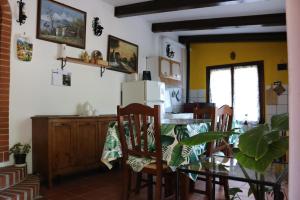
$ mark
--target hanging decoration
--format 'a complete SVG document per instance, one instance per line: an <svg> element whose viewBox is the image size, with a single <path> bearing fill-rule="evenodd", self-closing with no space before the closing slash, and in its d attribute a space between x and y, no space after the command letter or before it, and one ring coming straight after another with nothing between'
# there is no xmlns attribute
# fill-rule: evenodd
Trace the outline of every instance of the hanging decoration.
<svg viewBox="0 0 300 200"><path fill-rule="evenodd" d="M167 44L166 49L166 53L167 57L172 58L174 58L175 54L175 53L172 48L170 44Z"/></svg>
<svg viewBox="0 0 300 200"><path fill-rule="evenodd" d="M95 35L99 37L101 36L104 28L105 27L101 26L99 17L95 17L92 23L93 30Z"/></svg>
<svg viewBox="0 0 300 200"><path fill-rule="evenodd" d="M25 34L24 32L24 36L21 36L17 37L17 56L20 61L29 62L32 60L33 50L33 45L30 38L25 36Z"/></svg>
<svg viewBox="0 0 300 200"><path fill-rule="evenodd" d="M26 17L24 6L25 8L25 4L22 0L18 0L20 1L17 1L19 9L19 15L17 21L20 25L20 27L23 23L24 25L27 18L27 15Z"/></svg>

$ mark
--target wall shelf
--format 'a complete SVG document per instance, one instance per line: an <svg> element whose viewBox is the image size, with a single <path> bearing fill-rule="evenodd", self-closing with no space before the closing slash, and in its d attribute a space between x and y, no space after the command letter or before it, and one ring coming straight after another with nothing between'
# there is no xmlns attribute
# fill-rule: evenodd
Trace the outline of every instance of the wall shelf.
<svg viewBox="0 0 300 200"><path fill-rule="evenodd" d="M67 62L78 64L85 65L89 66L96 67L100 68L100 76L102 77L105 71L105 69L110 67L108 62L103 60L99 63L95 64L93 63L89 63L85 62L78 58L68 57L64 58L57 58L58 61L59 59L62 63L62 69L64 68Z"/></svg>

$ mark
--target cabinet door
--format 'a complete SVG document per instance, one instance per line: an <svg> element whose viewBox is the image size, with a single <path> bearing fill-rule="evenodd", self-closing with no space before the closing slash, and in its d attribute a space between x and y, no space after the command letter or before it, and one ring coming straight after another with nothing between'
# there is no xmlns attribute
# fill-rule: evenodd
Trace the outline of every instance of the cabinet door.
<svg viewBox="0 0 300 200"><path fill-rule="evenodd" d="M100 159L99 155L97 154L98 146L99 142L97 122L96 120L89 119L87 120L79 120L77 126L77 165L81 166L90 165L96 164Z"/></svg>
<svg viewBox="0 0 300 200"><path fill-rule="evenodd" d="M172 74L173 78L178 79L176 80L181 80L182 77L181 72L181 67L179 63L173 62L172 63Z"/></svg>
<svg viewBox="0 0 300 200"><path fill-rule="evenodd" d="M65 169L70 168L75 164L74 156L75 144L75 123L71 121L67 121L54 122L52 126L52 167L54 170L61 170Z"/></svg>
<svg viewBox="0 0 300 200"><path fill-rule="evenodd" d="M161 59L160 62L160 72L162 76L169 77L171 74L171 68L170 61L165 59Z"/></svg>

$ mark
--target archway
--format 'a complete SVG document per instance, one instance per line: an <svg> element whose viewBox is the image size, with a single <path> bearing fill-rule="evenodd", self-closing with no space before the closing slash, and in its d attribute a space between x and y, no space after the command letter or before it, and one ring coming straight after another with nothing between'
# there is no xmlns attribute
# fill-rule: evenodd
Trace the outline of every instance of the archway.
<svg viewBox="0 0 300 200"><path fill-rule="evenodd" d="M10 74L10 53L11 31L11 13L10 6L8 0L0 0L0 162L9 161L9 156L8 152L9 148L9 96Z"/></svg>

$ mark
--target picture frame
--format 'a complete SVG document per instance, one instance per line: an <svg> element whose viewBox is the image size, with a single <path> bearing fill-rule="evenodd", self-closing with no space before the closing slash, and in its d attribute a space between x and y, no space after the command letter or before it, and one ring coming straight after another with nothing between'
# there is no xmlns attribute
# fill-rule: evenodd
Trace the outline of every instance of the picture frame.
<svg viewBox="0 0 300 200"><path fill-rule="evenodd" d="M119 38L111 35L109 35L108 38L107 59L109 63L110 67L108 69L121 72L130 74L131 73L138 73L138 45Z"/></svg>
<svg viewBox="0 0 300 200"><path fill-rule="evenodd" d="M85 49L86 43L86 12L80 10L53 0L38 0L37 29L36 34L38 39L61 44L65 44L69 46Z"/></svg>

